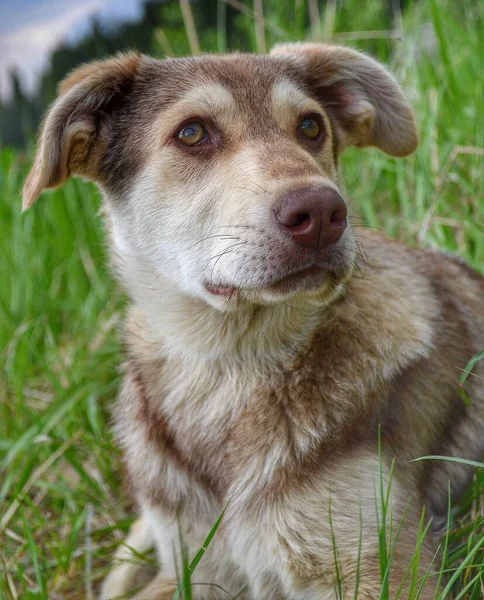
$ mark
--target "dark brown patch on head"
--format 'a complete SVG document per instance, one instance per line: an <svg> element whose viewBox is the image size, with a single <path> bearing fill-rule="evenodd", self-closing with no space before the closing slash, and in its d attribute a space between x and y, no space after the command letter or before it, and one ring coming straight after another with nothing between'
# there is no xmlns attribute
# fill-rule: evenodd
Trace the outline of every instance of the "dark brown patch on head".
<svg viewBox="0 0 484 600"><path fill-rule="evenodd" d="M223 86L232 96L236 104L238 121L244 125L244 142L253 140L263 144L284 138L283 133L274 118L271 103L271 93L273 85L283 78L291 78L304 90L306 85L292 65L266 56L232 54L227 56L212 56L159 60L144 58L137 75L130 94L118 108L112 127L112 132L103 163L108 188L121 194L145 163L153 134L153 124L171 107L192 89L215 84ZM193 157L194 168L201 161L201 157Z"/></svg>

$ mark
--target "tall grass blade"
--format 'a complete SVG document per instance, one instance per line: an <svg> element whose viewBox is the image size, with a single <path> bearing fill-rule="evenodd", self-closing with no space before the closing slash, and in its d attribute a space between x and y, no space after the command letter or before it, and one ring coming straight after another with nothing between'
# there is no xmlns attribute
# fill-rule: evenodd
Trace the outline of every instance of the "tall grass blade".
<svg viewBox="0 0 484 600"><path fill-rule="evenodd" d="M253 0L253 9L255 30L256 40L256 48L257 52L261 54L266 54L267 50L265 35L265 27L263 5L263 0Z"/></svg>
<svg viewBox="0 0 484 600"><path fill-rule="evenodd" d="M201 49L198 37L193 14L191 6L189 0L179 0L181 10L184 24L188 39L190 47L191 54L196 55L201 54Z"/></svg>
<svg viewBox="0 0 484 600"><path fill-rule="evenodd" d="M179 583L173 600L180 600L182 592L186 590L186 586L190 584L190 580L191 576L197 567L203 557L214 537L221 523L228 506L228 504L224 509L206 538L202 546L190 563L187 562L186 569L184 563L183 574L183 581Z"/></svg>

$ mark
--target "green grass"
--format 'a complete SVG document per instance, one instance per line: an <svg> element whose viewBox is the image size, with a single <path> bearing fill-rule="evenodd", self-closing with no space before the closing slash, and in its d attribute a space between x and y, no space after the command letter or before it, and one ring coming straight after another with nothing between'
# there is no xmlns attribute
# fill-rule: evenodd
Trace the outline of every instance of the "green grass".
<svg viewBox="0 0 484 600"><path fill-rule="evenodd" d="M129 526L133 513L121 481L121 462L110 436L108 410L116 394L121 349L118 332L125 302L107 269L103 226L97 214L101 199L93 186L76 180L44 198L27 214L20 214L20 188L32 157L3 149L0 157L0 598L71 599L89 598L107 568L112 553ZM404 17L401 41L391 38L366 42L355 40L350 43L389 59L407 90L415 108L421 138L419 150L407 160L393 160L374 150L346 152L342 167L348 195L366 225L382 228L408 243L440 248L461 255L479 270L484 263L483 221L484 79L482 75L483 4L478 2L422 1L412 6ZM484 476L482 468L452 519L443 544L445 558L441 575L445 590L441 598L484 598L484 509ZM382 3L374 0L358 11L359 3L347 2L335 11L335 32L382 29ZM303 36L302 3L293 2L296 12L291 16L278 9L277 1L265 1L267 43ZM391 542L383 522L380 540L383 579L391 557ZM424 22L426 31L433 30L434 42L428 57L422 48ZM256 40L251 15L240 15L240 28L245 27ZM334 27L329 14L322 15L325 35L330 36ZM413 568L413 596L417 599L419 586ZM231 44L222 33L214 48Z"/></svg>

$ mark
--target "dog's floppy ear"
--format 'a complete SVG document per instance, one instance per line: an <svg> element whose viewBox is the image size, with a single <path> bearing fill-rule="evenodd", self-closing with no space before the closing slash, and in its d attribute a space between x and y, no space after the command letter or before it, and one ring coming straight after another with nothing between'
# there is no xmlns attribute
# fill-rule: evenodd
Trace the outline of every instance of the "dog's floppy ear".
<svg viewBox="0 0 484 600"><path fill-rule="evenodd" d="M331 114L335 123L336 133L340 150L352 145L361 146L376 146L388 154L395 156L406 156L416 149L418 138L414 118L410 107L402 91L393 76L378 62L367 56L349 48L313 43L277 45L272 51L273 55L285 56L300 68L318 98Z"/></svg>
<svg viewBox="0 0 484 600"><path fill-rule="evenodd" d="M59 86L59 96L45 118L40 134L36 159L23 187L23 210L28 209L45 189L57 187L62 184L72 175L80 175L89 179L97 179L110 115L118 104L129 92L141 61L141 56L130 52L108 60L91 62L73 71Z"/></svg>

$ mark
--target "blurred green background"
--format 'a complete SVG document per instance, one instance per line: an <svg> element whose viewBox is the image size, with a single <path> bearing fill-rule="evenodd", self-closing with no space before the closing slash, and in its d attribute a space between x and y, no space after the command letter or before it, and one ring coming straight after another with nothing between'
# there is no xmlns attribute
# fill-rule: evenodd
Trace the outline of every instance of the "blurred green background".
<svg viewBox="0 0 484 600"><path fill-rule="evenodd" d="M192 0L186 3L175 0L117 0L119 13L96 14L96 6L103 6L103 1L62 2L63 12L57 0L37 0L37 9L41 12L34 28L25 28L25 36L49 36L51 27L55 28L55 17L74 12L79 5L86 7L84 22L81 16L72 22L71 31L64 32L32 84L27 87L22 76L23 66L20 48L16 59L14 54L4 73L4 88L9 90L0 103L0 141L3 145L24 148L35 134L42 115L55 96L58 82L72 69L83 62L130 48L154 55L184 55L197 52L256 51L264 52L276 42L305 39L350 42L387 60L402 41L402 20L418 1L406 0L270 0ZM435 29L430 21L419 25L420 51L425 52L435 44ZM26 12L27 17L32 3L28 0L19 0L19 4L10 0L2 0L3 12ZM123 3L138 4L136 19L129 21L121 21ZM477 3L468 5L474 15L465 15L465 19L480 18ZM37 48L42 52L52 46L46 41ZM14 42L20 45L27 41L17 35ZM52 10L52 23L47 17ZM3 36L11 35L5 28Z"/></svg>

